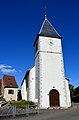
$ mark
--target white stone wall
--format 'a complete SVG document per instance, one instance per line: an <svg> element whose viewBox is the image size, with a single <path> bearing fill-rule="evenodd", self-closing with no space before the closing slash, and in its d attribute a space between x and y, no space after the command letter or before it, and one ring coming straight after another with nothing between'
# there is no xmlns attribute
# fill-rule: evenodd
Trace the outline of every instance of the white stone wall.
<svg viewBox="0 0 79 120"><path fill-rule="evenodd" d="M48 52L46 51L51 52L56 52L54 53L58 52L62 52L61 41L61 39L54 38L48 37L44 37L40 36L39 39L39 43L38 41L39 47L40 52L41 51L45 51Z"/></svg>
<svg viewBox="0 0 79 120"><path fill-rule="evenodd" d="M32 101L35 102L35 67L34 67L29 70L28 79L27 77L28 81L28 88L26 90L26 80L25 78L21 87L22 100L23 99L28 101Z"/></svg>
<svg viewBox="0 0 79 120"><path fill-rule="evenodd" d="M4 88L4 97L6 101L10 101L13 100L17 101L18 89L19 88ZM8 94L9 89L10 90L14 90L14 94Z"/></svg>
<svg viewBox="0 0 79 120"><path fill-rule="evenodd" d="M39 79L40 81L39 75L40 77L40 72L39 59L39 54L36 54L35 59L35 98L37 101L38 103L38 99L40 92L39 94L40 90L40 83Z"/></svg>
<svg viewBox="0 0 79 120"><path fill-rule="evenodd" d="M70 93L68 81L69 80L65 79L66 88L67 94L67 107L71 106L71 104Z"/></svg>
<svg viewBox="0 0 79 120"><path fill-rule="evenodd" d="M36 75L36 86L38 86L37 91L36 89L37 93L38 91L37 96L39 99L40 108L48 108L49 106L49 92L53 89L59 90L58 91L60 95L59 97L60 101L60 107L66 107L70 106L67 104L70 102L68 98L67 100L67 96L69 96L69 91L68 84L65 80L64 72L64 68L62 52L61 39L46 37L44 37L40 36L38 42L38 50L35 57L37 59L35 59Z"/></svg>
<svg viewBox="0 0 79 120"><path fill-rule="evenodd" d="M35 102L35 67L34 67L30 69L29 76L29 92L28 90L29 94L29 100Z"/></svg>
<svg viewBox="0 0 79 120"><path fill-rule="evenodd" d="M27 95L26 84L26 80L25 78L21 87L21 90L22 100L27 100Z"/></svg>

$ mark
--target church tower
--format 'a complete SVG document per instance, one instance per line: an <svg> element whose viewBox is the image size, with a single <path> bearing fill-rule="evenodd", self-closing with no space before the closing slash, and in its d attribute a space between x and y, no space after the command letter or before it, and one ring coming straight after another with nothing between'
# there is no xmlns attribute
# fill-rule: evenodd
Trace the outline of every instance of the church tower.
<svg viewBox="0 0 79 120"><path fill-rule="evenodd" d="M46 16L45 17L45 18L39 33L36 38L35 43L34 41L35 53L35 71L36 87L36 98L38 102L40 108L58 107L61 107L66 108L71 106L70 93L69 88L68 81L69 80L65 79L64 70L63 56L62 49L62 43L61 45L62 38L51 24L48 20Z"/></svg>

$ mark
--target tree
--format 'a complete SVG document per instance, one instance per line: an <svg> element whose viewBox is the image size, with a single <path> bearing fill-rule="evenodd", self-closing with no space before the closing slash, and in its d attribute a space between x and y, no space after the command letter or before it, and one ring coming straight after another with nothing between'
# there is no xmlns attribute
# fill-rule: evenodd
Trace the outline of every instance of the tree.
<svg viewBox="0 0 79 120"><path fill-rule="evenodd" d="M75 88L74 97L73 98L73 102L75 102L79 103L79 86Z"/></svg>
<svg viewBox="0 0 79 120"><path fill-rule="evenodd" d="M79 94L79 86L75 88L75 96Z"/></svg>
<svg viewBox="0 0 79 120"><path fill-rule="evenodd" d="M71 102L73 102L73 99L75 91L74 86L71 84L69 84L70 94L71 98Z"/></svg>
<svg viewBox="0 0 79 120"><path fill-rule="evenodd" d="M79 101L79 86L75 88L74 87L72 84L69 84L70 92L71 98L71 102L75 102L78 103Z"/></svg>

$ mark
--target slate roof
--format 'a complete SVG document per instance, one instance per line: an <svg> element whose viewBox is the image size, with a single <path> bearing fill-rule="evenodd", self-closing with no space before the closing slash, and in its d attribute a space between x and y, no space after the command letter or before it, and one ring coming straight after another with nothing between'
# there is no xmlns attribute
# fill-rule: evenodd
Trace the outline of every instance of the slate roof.
<svg viewBox="0 0 79 120"><path fill-rule="evenodd" d="M28 70L25 75L21 84L21 87L23 85L25 78L27 81L27 77L29 74L30 70Z"/></svg>
<svg viewBox="0 0 79 120"><path fill-rule="evenodd" d="M2 95L2 80L0 78L0 95Z"/></svg>
<svg viewBox="0 0 79 120"><path fill-rule="evenodd" d="M45 19L42 25L41 29L39 33L39 35L46 36L50 37L61 38L61 37L57 32L50 22L48 20L46 16L45 15Z"/></svg>
<svg viewBox="0 0 79 120"><path fill-rule="evenodd" d="M55 29L52 25L48 20L46 16L45 17L45 18L39 33L36 38L35 42L34 43L34 47L36 42L37 41L39 36L51 37L56 38L62 38Z"/></svg>
<svg viewBox="0 0 79 120"><path fill-rule="evenodd" d="M3 79L4 88L18 88L18 86L14 76L11 76L5 75L4 74Z"/></svg>

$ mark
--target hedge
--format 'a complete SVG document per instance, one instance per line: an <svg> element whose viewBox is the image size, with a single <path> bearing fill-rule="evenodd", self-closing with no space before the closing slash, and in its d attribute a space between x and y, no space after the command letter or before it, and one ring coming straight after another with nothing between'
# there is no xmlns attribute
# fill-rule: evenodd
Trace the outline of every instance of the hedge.
<svg viewBox="0 0 79 120"><path fill-rule="evenodd" d="M10 102L10 106L16 106L18 108L25 108L27 104L28 105L30 106L31 109L31 107L35 108L36 106L34 102L30 101L21 100L19 101L12 101Z"/></svg>

